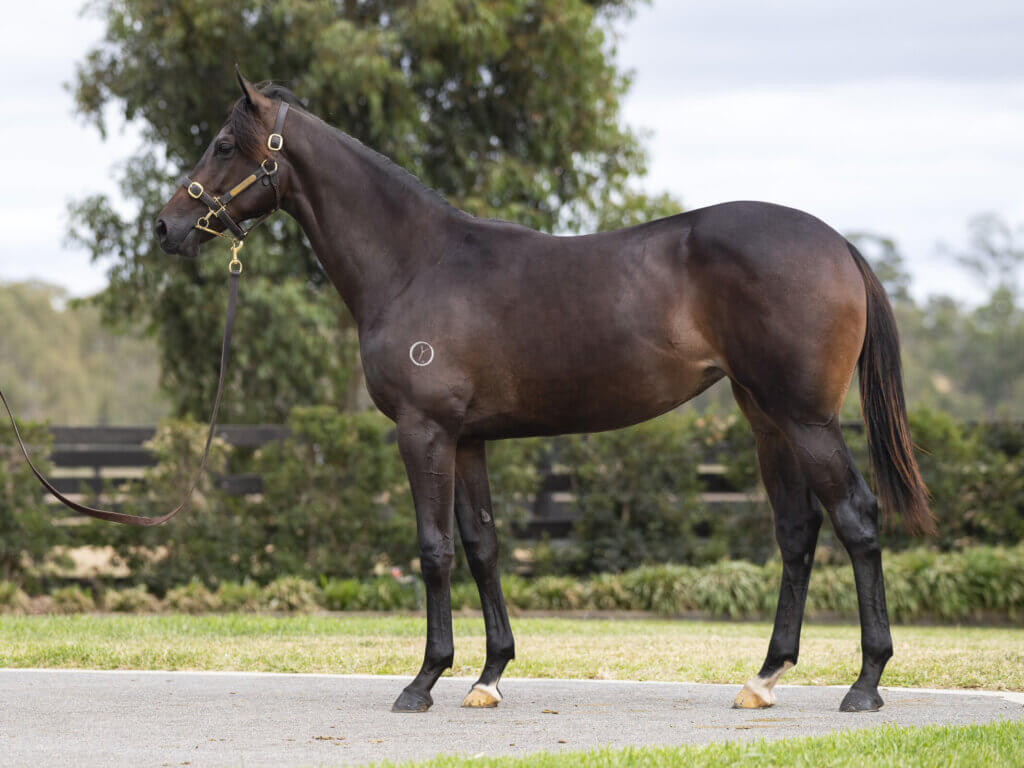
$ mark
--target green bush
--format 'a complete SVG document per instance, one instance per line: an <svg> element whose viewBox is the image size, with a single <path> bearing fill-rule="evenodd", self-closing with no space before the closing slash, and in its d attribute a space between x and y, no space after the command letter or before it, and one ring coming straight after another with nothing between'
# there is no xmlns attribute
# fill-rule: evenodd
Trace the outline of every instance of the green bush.
<svg viewBox="0 0 1024 768"><path fill-rule="evenodd" d="M782 565L776 560L762 566L740 561L721 561L703 566L661 564L583 580L565 576L547 576L529 579L509 574L503 580L505 599L511 611L623 610L651 612L666 616L696 615L724 619L765 619L774 616ZM976 547L956 554L920 549L884 554L883 563L890 617L897 622L930 621L997 621L1024 622L1024 544L1012 548ZM279 578L263 589L254 583L223 583L215 595L197 580L169 591L161 604L141 588L106 592L106 608L123 611L163 609L188 613L248 610L305 612L322 605L332 611L376 611L423 609L422 586L418 579L381 576L368 579L324 579L321 586L297 577ZM848 563L815 565L806 602L808 616L857 620L858 604L852 569ZM94 610L91 596L78 586L55 590L47 600L54 611L68 613ZM0 612L27 611L28 600L15 584L0 582ZM474 583L463 581L452 585L452 604L455 609L479 609L479 597Z"/></svg>
<svg viewBox="0 0 1024 768"><path fill-rule="evenodd" d="M620 571L644 562L678 562L703 559L700 525L710 525L708 510L697 499L701 486L697 471L701 456L693 436L694 417L670 414L628 429L590 435L566 437L560 442L559 461L567 466L575 499L573 505L578 516L572 538L571 569L577 571Z"/></svg>
<svg viewBox="0 0 1024 768"><path fill-rule="evenodd" d="M231 448L219 438L214 439L206 471L201 477L189 507L164 526L143 529L94 521L88 526L91 543L113 545L120 559L131 569L134 580L160 595L171 587L196 579L209 585L253 575L261 567L259 556L265 545L259 519L243 498L229 496L217 489L217 476L228 470ZM168 421L161 425L147 446L158 462L145 472L142 481L133 488L125 511L147 515L160 514L177 505L199 465L208 427L195 421Z"/></svg>
<svg viewBox="0 0 1024 768"><path fill-rule="evenodd" d="M10 427L5 423L0 441L0 579L14 582L20 586L26 586L26 581L33 581L35 568L55 546L65 543L67 539L67 528L53 525L53 518L60 515L46 505L38 482L25 462ZM50 471L49 454L52 441L47 425L18 421L20 431L37 467L45 474Z"/></svg>
<svg viewBox="0 0 1024 768"><path fill-rule="evenodd" d="M320 589L313 583L300 577L292 576L285 576L274 580L262 590L261 599L263 606L272 611L291 612L307 612L318 609L321 597Z"/></svg>
<svg viewBox="0 0 1024 768"><path fill-rule="evenodd" d="M137 585L132 587L118 590L109 589L104 592L103 603L106 610L116 612L139 613L143 612L150 613L160 611L160 601L150 593L144 585Z"/></svg>
<svg viewBox="0 0 1024 768"><path fill-rule="evenodd" d="M9 579L30 590L39 582L39 564L59 540L73 534L76 543L112 544L137 581L158 595L195 577L211 589L244 579L262 586L281 576L301 576L309 580L364 579L392 564L408 569L418 556L415 520L405 472L392 439L392 423L378 413L342 413L332 408L295 408L290 423L292 438L250 454L215 441L210 470L200 483L193 506L167 526L141 530L96 522L84 527L53 526L33 480L9 446L0 455L0 562ZM514 563L507 553L517 546L531 549L533 575L589 575L628 571L658 563L701 565L727 559L763 563L777 556L771 512L763 494L743 503L707 505L699 496L706 489L697 472L702 462L723 465L726 490L758 491L754 442L746 421L737 414L683 415L676 413L624 430L593 435L495 442L487 447L503 567ZM931 489L939 535L931 544L946 552L1024 541L1024 428L1000 424L964 426L937 412L919 409L910 416L923 476ZM150 446L159 461L135 488L126 508L149 515L175 504L198 462L206 427L187 421L162 424ZM517 541L515 536L528 514L548 465L568 474L577 521L567 541ZM217 474L228 471L261 473L265 492L261 500L230 496L217 490ZM921 545L894 520L883 529L883 545L897 551ZM826 522L818 548L820 559L846 563L845 553ZM623 599L615 582L593 580L594 605L615 606ZM869 477L863 429L848 428L844 434L865 475ZM539 595L540 605L574 605L580 596ZM460 546L452 580L470 581ZM262 599L247 593L228 603L247 611ZM457 605L474 605L477 598L469 589L455 594ZM750 596L722 595L725 604L746 604ZM49 437L41 427L31 438L44 444ZM416 601L411 586L396 593ZM375 597L338 598L346 604Z"/></svg>
<svg viewBox="0 0 1024 768"><path fill-rule="evenodd" d="M95 609L95 603L91 593L76 585L73 585L53 590L50 595L52 609L54 613L69 614L90 612Z"/></svg>
<svg viewBox="0 0 1024 768"><path fill-rule="evenodd" d="M221 604L217 596L213 593L198 579L193 579L187 585L171 589L167 593L165 597L165 605L170 610L190 614L213 612L221 609Z"/></svg>
<svg viewBox="0 0 1024 768"><path fill-rule="evenodd" d="M481 606L478 589L474 582L461 581L451 584L451 602L453 610L468 609L479 610Z"/></svg>
<svg viewBox="0 0 1024 768"><path fill-rule="evenodd" d="M28 597L25 593L17 584L7 581L0 581L0 613L24 613L28 608L29 602Z"/></svg>
<svg viewBox="0 0 1024 768"><path fill-rule="evenodd" d="M263 590L260 585L250 580L241 583L233 582L224 582L219 585L216 596L222 610L237 612L252 612L260 610L262 606Z"/></svg>
<svg viewBox="0 0 1024 768"><path fill-rule="evenodd" d="M328 580L322 590L324 605L330 610L371 610L376 611L399 610L413 610L421 607L420 593L422 589L421 583L413 578L403 583L389 576L383 576L365 581L350 579Z"/></svg>
<svg viewBox="0 0 1024 768"><path fill-rule="evenodd" d="M263 541L269 573L333 578L366 576L380 561L406 565L418 556L415 520L406 475L394 443L387 440L394 425L379 413L342 413L330 407L294 408L289 421L292 435L287 441L266 446L257 457L257 469L263 475L264 495L260 517L264 524Z"/></svg>

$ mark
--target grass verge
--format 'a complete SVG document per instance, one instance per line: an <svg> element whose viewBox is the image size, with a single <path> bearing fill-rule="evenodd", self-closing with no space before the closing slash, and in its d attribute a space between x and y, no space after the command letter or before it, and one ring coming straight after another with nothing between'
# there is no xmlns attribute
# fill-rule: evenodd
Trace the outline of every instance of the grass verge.
<svg viewBox="0 0 1024 768"><path fill-rule="evenodd" d="M367 615L277 617L247 614L207 615L82 615L62 616L0 616L0 666L110 669L217 670L391 674L413 675L423 659L425 620L419 616ZM760 667L771 632L771 624L656 620L593 620L554 618L514 618L518 658L509 665L508 676L692 681L740 684ZM1024 690L1024 630L1011 628L897 627L893 629L895 652L883 679L883 685ZM851 684L859 672L859 629L855 625L810 625L804 628L800 662L785 678L786 683ZM484 627L481 619L461 617L455 619L456 657L453 675L477 675L484 658Z"/></svg>
<svg viewBox="0 0 1024 768"><path fill-rule="evenodd" d="M587 752L545 753L519 758L473 758L443 757L424 762L400 764L406 768L498 768L674 768L715 768L719 766L752 765L767 767L861 768L865 766L884 766L898 768L947 768L951 766L1018 767L1024 764L1024 722L999 722L986 725L907 728L888 726L875 729L847 731L827 736L779 740L772 742L724 743L698 747L599 749Z"/></svg>

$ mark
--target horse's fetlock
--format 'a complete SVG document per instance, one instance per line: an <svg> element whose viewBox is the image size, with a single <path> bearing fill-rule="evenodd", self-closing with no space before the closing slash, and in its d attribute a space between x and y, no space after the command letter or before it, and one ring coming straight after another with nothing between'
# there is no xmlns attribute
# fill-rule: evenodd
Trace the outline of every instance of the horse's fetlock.
<svg viewBox="0 0 1024 768"><path fill-rule="evenodd" d="M515 658L515 645L512 639L505 641L500 641L494 644L487 643L486 653L488 660L495 660L508 661Z"/></svg>
<svg viewBox="0 0 1024 768"><path fill-rule="evenodd" d="M453 667L454 657L454 649L432 650L428 651L425 656L424 667L436 671L445 670Z"/></svg>

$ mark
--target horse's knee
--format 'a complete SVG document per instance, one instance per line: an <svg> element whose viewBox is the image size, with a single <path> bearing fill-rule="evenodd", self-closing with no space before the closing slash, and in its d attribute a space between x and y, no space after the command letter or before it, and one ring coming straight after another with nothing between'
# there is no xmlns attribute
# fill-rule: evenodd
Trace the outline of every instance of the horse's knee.
<svg viewBox="0 0 1024 768"><path fill-rule="evenodd" d="M454 548L435 547L431 546L421 549L420 558L421 573L424 581L428 586L439 585L449 576L454 562Z"/></svg>

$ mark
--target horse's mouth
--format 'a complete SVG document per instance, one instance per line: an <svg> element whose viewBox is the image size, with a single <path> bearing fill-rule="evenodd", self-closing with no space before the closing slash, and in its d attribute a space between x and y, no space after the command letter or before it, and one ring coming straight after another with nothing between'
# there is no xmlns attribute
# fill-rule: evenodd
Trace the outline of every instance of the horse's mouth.
<svg viewBox="0 0 1024 768"><path fill-rule="evenodd" d="M177 247L176 251L185 258L194 259L198 257L200 248L199 235L199 230L192 229Z"/></svg>

